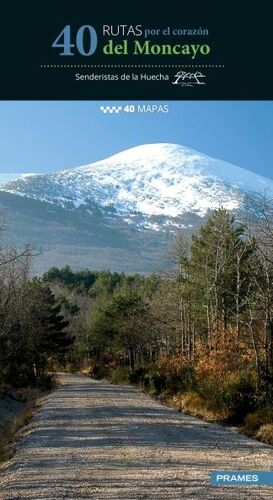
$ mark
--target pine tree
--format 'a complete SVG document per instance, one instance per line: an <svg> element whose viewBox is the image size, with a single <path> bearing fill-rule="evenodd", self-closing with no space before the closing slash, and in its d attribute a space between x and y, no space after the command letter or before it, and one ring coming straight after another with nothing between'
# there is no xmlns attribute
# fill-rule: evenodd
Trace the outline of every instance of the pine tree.
<svg viewBox="0 0 273 500"><path fill-rule="evenodd" d="M32 336L35 348L36 367L43 370L48 359L52 357L62 361L67 351L72 344L74 339L69 336L66 332L66 328L68 324L61 313L61 305L57 303L53 294L48 286L41 285L40 283L30 284L32 291L32 302L31 306L32 328Z"/></svg>
<svg viewBox="0 0 273 500"><path fill-rule="evenodd" d="M255 241L245 236L245 227L241 224L236 224L234 217L226 210L220 207L201 229L199 235L193 237L189 267L190 281L192 282L196 300L199 305L199 313L207 323L208 330L210 330L213 318L218 319L226 326L230 322L235 322L238 329L241 314L247 302L246 298L250 291L251 274L249 268L255 247Z"/></svg>

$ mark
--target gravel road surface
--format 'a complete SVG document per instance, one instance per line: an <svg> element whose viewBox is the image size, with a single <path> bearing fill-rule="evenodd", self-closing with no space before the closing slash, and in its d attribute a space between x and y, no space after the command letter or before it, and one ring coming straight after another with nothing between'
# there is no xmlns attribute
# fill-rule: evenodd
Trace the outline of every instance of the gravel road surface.
<svg viewBox="0 0 273 500"><path fill-rule="evenodd" d="M109 499L196 499L231 498L235 499L258 498L273 498L273 487L230 487L220 488L209 485L209 470L270 470L273 466L273 448L238 434L235 430L229 430L177 412L161 405L135 388L128 386L117 386L93 380L81 375L60 374L61 384L56 391L46 397L29 425L24 428L14 457L1 468L0 493L1 499Z"/></svg>

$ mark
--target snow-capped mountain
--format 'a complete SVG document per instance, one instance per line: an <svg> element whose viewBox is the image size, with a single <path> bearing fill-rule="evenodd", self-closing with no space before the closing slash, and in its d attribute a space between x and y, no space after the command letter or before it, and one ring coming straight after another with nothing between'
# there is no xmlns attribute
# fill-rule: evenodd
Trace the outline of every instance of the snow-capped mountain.
<svg viewBox="0 0 273 500"><path fill-rule="evenodd" d="M170 264L168 256L173 244L172 234L182 227L183 237L188 238L206 219L212 209L222 206L232 210L243 208L245 199L261 192L273 197L273 181L236 166L176 144L149 144L136 147L91 164L50 174L24 176L0 187L0 213L5 219L5 230L1 234L7 243L20 248L30 241L34 247L42 250L41 254L33 260L34 272L40 274L52 266L62 267L67 264L76 269L87 268L146 273L158 268L167 268Z"/></svg>
<svg viewBox="0 0 273 500"><path fill-rule="evenodd" d="M6 184L17 180L23 178L28 177L33 175L35 174L29 173L0 173L0 186L2 186Z"/></svg>
<svg viewBox="0 0 273 500"><path fill-rule="evenodd" d="M265 191L273 196L273 181L232 164L213 158L178 144L160 143L142 145L127 150L100 161L79 167L48 174L25 177L4 185L0 189L10 193L58 205L68 209L79 209L89 211L90 214L99 209L105 216L121 216L126 223L134 224L137 217L138 225L148 228L158 230L161 226L154 220L160 217L162 226L175 225L182 215L190 212L203 217L208 210L221 206L231 210L239 208L243 201L245 194Z"/></svg>

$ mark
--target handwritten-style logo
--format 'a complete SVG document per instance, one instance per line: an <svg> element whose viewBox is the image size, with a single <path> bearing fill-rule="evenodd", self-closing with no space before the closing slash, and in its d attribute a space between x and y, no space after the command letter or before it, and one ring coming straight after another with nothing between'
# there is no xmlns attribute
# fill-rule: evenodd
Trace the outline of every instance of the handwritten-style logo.
<svg viewBox="0 0 273 500"><path fill-rule="evenodd" d="M176 85L192 87L196 85L206 85L206 84L202 79L206 78L206 75L205 75L199 71L193 72L188 72L181 70L176 73L176 74L174 78L176 79L171 83L175 85Z"/></svg>

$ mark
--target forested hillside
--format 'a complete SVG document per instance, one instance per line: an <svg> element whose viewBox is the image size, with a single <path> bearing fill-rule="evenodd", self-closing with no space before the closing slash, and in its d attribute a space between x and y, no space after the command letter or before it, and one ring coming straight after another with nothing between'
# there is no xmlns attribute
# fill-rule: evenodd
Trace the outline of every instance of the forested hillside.
<svg viewBox="0 0 273 500"><path fill-rule="evenodd" d="M213 420L243 425L246 432L273 443L273 406L271 402L273 385L273 244L272 207L264 200L252 210L247 223L238 222L225 208L217 210L189 243L178 235L173 253L173 270L145 276L138 274L129 275L107 271L73 271L70 267L52 268L39 279L29 279L28 264L30 256L26 254L1 265L1 352L0 357L1 381L19 385L37 384L39 377L45 377L48 370L66 369L70 371L84 370L97 378L107 378L114 382L129 382L139 384L146 390L166 400L177 408Z"/></svg>

